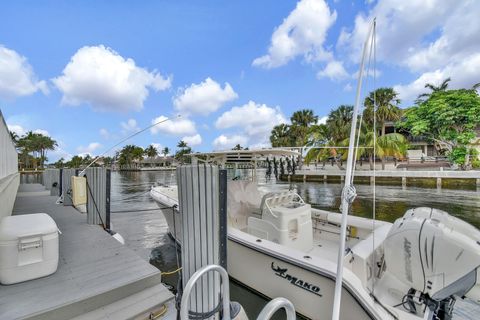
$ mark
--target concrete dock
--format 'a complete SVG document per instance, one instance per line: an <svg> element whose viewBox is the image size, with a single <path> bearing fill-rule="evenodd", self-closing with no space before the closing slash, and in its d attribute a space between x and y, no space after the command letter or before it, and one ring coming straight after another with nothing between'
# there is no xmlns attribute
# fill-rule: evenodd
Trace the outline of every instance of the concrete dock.
<svg viewBox="0 0 480 320"><path fill-rule="evenodd" d="M168 310L164 316L174 318L173 296L161 282L160 271L141 258L136 253L119 243L99 226L86 224L86 215L80 213L72 207L54 204L58 197L50 196L43 186L36 184L21 185L14 206L13 215L37 213L47 213L54 219L62 233L59 237L59 263L57 272L46 277L17 284L0 287L0 319L126 319L139 317L147 319L150 312L157 314L159 310Z"/></svg>
<svg viewBox="0 0 480 320"><path fill-rule="evenodd" d="M430 181L435 187L441 187L451 182L456 184L480 188L480 170L463 171L455 170L445 170L441 169L435 171L431 170L414 171L397 169L397 170L366 170L355 170L355 182L359 183L366 182L373 183L374 173L376 179L376 183L383 184L381 183L396 184L406 186L412 182L417 182L420 180ZM281 180L296 181L304 181L302 182L313 181L317 182L338 181L343 182L345 178L345 170L335 169L309 169L305 170L297 170L295 175L286 174L280 177Z"/></svg>

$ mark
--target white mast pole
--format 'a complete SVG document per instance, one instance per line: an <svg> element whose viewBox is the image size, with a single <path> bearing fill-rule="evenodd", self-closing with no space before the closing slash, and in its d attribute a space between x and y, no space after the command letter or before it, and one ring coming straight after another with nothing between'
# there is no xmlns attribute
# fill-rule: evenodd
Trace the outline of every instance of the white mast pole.
<svg viewBox="0 0 480 320"><path fill-rule="evenodd" d="M340 244L338 253L334 303L332 316L332 320L338 320L340 315L340 309L342 289L343 278L344 260L347 224L347 218L350 204L355 196L355 190L353 187L353 178L352 174L355 162L355 153L354 151L358 112L360 103L360 98L365 60L369 41L376 22L375 23L375 18L369 30L363 49L363 51L358 78L355 103L353 111L351 128L349 142L349 148L345 180L345 185L342 194L342 200L341 207L342 215L340 235Z"/></svg>

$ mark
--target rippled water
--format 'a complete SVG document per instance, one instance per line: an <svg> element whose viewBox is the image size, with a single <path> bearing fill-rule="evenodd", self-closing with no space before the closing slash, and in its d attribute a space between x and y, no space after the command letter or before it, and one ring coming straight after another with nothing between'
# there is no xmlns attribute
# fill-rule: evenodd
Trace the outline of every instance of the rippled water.
<svg viewBox="0 0 480 320"><path fill-rule="evenodd" d="M151 186L156 182L175 184L175 171L151 171L149 172L112 172L112 223L121 226L120 233L126 238L127 244L141 255L150 256L150 262L163 271L175 270L178 256L172 241L167 235L167 224L161 213L156 209L156 205L148 194ZM434 189L394 186L376 186L376 219L392 222L403 215L406 210L413 207L426 206L444 210L480 228L480 192L468 190ZM314 207L339 212L341 188L341 184L323 183L295 183L289 184L284 182L262 181L261 188L272 191L293 188L309 203ZM256 317L267 301L232 282L231 291L232 299L241 302L250 318ZM357 185L357 197L352 206L352 213L359 216L372 217L373 200L373 186L367 185ZM174 275L163 277L166 282L175 286L178 278ZM456 314L462 318L477 319L472 311ZM153 211L136 211L134 220L123 211L153 209ZM242 174L248 174L247 170Z"/></svg>

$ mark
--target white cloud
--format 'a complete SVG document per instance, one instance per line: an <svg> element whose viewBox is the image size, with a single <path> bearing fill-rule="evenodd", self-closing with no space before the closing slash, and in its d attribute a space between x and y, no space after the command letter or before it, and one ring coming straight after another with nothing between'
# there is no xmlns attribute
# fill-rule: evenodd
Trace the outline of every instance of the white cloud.
<svg viewBox="0 0 480 320"><path fill-rule="evenodd" d="M221 150L230 149L234 147L235 145L239 144L243 146L247 145L248 139L246 136L236 135L227 136L223 134L214 139L213 144L214 148L217 150Z"/></svg>
<svg viewBox="0 0 480 320"><path fill-rule="evenodd" d="M194 146L198 145L202 143L202 139L199 133L195 135L189 136L185 136L181 139L184 141L190 146Z"/></svg>
<svg viewBox="0 0 480 320"><path fill-rule="evenodd" d="M81 156L89 155L91 156L95 151L102 147L103 146L99 143L97 142L93 142L86 146L87 147L81 146L77 147L77 151Z"/></svg>
<svg viewBox="0 0 480 320"><path fill-rule="evenodd" d="M317 125L323 124L327 124L326 123L328 119L328 116L322 116L324 117L319 117L317 123Z"/></svg>
<svg viewBox="0 0 480 320"><path fill-rule="evenodd" d="M157 152L160 154L163 148L163 146L159 143L153 143L149 144L156 148Z"/></svg>
<svg viewBox="0 0 480 320"><path fill-rule="evenodd" d="M24 135L26 132L26 131L21 125L13 124L7 124L8 130L17 134L19 137Z"/></svg>
<svg viewBox="0 0 480 320"><path fill-rule="evenodd" d="M466 58L459 62L454 61L443 68L435 70L430 72L426 72L421 75L415 80L408 84L395 86L394 89L398 92L401 99L408 101L413 101L420 93L427 93L430 91L424 87L427 82L435 85L439 85L444 80L450 76L452 80L449 84L449 88L455 89L456 88L469 88L474 84L479 82L480 62L480 53L476 53Z"/></svg>
<svg viewBox="0 0 480 320"><path fill-rule="evenodd" d="M351 84L349 83L348 83L343 87L343 91L349 92L352 91L353 88Z"/></svg>
<svg viewBox="0 0 480 320"><path fill-rule="evenodd" d="M165 90L171 86L171 77L166 78L156 71L150 72L143 68L136 66L135 61L130 58L125 59L110 48L102 46L86 46L79 49L73 56L64 69L62 75L52 80L55 85L63 94L62 103L68 105L79 105L83 103L89 103L95 110L110 111L138 111L143 108L143 104L149 93L149 88L158 91Z"/></svg>
<svg viewBox="0 0 480 320"><path fill-rule="evenodd" d="M333 61L328 62L325 68L317 73L317 78L322 78L326 77L330 79L330 80L339 81L350 77L350 76L345 69L343 65L343 62L335 60L331 60Z"/></svg>
<svg viewBox="0 0 480 320"><path fill-rule="evenodd" d="M99 132L103 139L107 139L106 140L110 138L110 133L107 129L103 128L102 127L99 131Z"/></svg>
<svg viewBox="0 0 480 320"><path fill-rule="evenodd" d="M38 81L32 67L24 56L19 55L16 51L12 50L0 45L0 97L7 99L11 99L17 97L31 95L39 90L48 95L48 88L45 81Z"/></svg>
<svg viewBox="0 0 480 320"><path fill-rule="evenodd" d="M248 139L251 144L268 143L268 138L273 127L281 123L286 123L287 121L278 107L274 108L268 106L264 104L258 104L250 100L246 105L234 107L230 110L225 112L217 119L215 124L218 129L236 128L240 128Z"/></svg>
<svg viewBox="0 0 480 320"><path fill-rule="evenodd" d="M65 161L70 161L73 156L73 155L61 147L56 147L55 150L49 151L48 156L49 163L55 162L61 158L64 158Z"/></svg>
<svg viewBox="0 0 480 320"><path fill-rule="evenodd" d="M462 5L454 1L433 0L425 1L380 0L376 4L368 14L360 13L356 16L354 29L350 31L343 29L338 41L338 47L346 49L353 61L358 62L360 58L361 52L369 29L374 17L377 17L377 50L378 58L393 63L405 62L403 61L411 55L413 50L419 49L424 42L425 37L442 27L442 24L448 19L449 15Z"/></svg>
<svg viewBox="0 0 480 320"><path fill-rule="evenodd" d="M50 135L48 131L43 129L37 129L33 130L33 133L35 133L50 137Z"/></svg>
<svg viewBox="0 0 480 320"><path fill-rule="evenodd" d="M8 129L13 132L17 134L20 137L26 134L28 131L32 131L33 133L40 134L50 137L50 133L46 130L42 129L38 129L30 130L18 124L7 124Z"/></svg>
<svg viewBox="0 0 480 320"><path fill-rule="evenodd" d="M196 128L195 123L191 120L187 118L179 118L177 117L161 123L151 128L150 130L152 134L162 133L177 136L188 135L192 135L196 134ZM163 121L168 118L162 115L156 118L152 119L151 123L154 124Z"/></svg>
<svg viewBox="0 0 480 320"><path fill-rule="evenodd" d="M192 113L196 113L206 115L217 110L227 102L231 101L237 98L238 96L229 83L225 83L223 90L220 84L210 78L206 78L206 80L198 84L192 84L188 87L180 90L176 97L174 97L173 102L176 109L187 114Z"/></svg>
<svg viewBox="0 0 480 320"><path fill-rule="evenodd" d="M122 128L122 130L124 134L136 132L140 130L141 129L137 126L137 122L135 119L131 118L126 122L121 122L120 124Z"/></svg>
<svg viewBox="0 0 480 320"><path fill-rule="evenodd" d="M367 14L361 13L356 16L354 29L350 31L344 29L339 38L337 47L345 49L350 56L352 61L358 61L360 57L360 52L373 17L377 17L378 26L377 31L377 53L378 59L392 65L406 67L417 79L408 84L395 86L403 100L410 100L415 98L418 93L426 92L424 86L427 82L438 83L449 77L453 78L450 87L454 88L462 86L468 87L479 81L475 74L479 75L478 54L480 50L480 20L477 15L480 10L480 1L451 1L435 0L423 1L379 0Z"/></svg>
<svg viewBox="0 0 480 320"><path fill-rule="evenodd" d="M331 53L323 48L328 29L332 26L335 21L337 16L336 11L331 12L324 0L302 0L297 3L296 7L282 23L281 25L276 28L271 37L271 43L267 54L254 60L252 65L267 68L273 68L281 66L298 56L303 56L306 61L313 61L317 60L326 61L331 59Z"/></svg>

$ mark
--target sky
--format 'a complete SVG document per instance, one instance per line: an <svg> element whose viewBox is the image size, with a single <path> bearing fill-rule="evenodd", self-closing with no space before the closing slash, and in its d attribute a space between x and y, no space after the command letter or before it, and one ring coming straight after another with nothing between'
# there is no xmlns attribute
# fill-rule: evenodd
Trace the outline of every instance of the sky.
<svg viewBox="0 0 480 320"><path fill-rule="evenodd" d="M98 155L128 136L155 123L168 119L126 142L146 147L152 143L159 150L168 146L173 153L182 138L196 151L225 150L239 144L253 148L269 147L269 133L276 124L287 123L293 111L306 108L312 109L322 122L331 110L342 104L353 104L362 47L374 16L377 22L375 84L372 72L365 82L363 94L377 87L394 87L402 101L402 107L409 107L417 95L425 92L424 83L437 84L448 77L452 78L450 88L469 87L480 81L480 1L472 0L393 0L353 1L349 0L175 1L1 1L0 6L0 108L10 129L20 135L30 130L51 136L58 144L57 149L47 155L51 163L62 157L67 160L76 154Z"/></svg>

